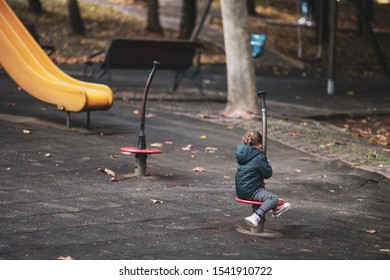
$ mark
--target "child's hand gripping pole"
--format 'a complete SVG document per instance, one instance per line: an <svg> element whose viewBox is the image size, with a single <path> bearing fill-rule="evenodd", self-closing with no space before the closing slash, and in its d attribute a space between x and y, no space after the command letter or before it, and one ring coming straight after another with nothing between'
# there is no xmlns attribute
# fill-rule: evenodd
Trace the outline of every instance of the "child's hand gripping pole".
<svg viewBox="0 0 390 280"><path fill-rule="evenodd" d="M266 154L267 146L267 110L265 100L266 91L259 91L257 94L258 97L260 101L260 107L262 114L262 135L263 149L263 153Z"/></svg>

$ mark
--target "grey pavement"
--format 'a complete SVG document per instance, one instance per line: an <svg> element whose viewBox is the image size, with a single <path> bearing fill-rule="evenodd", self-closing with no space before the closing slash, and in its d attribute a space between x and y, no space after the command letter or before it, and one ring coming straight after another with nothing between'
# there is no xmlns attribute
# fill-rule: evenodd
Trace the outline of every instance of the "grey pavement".
<svg viewBox="0 0 390 280"><path fill-rule="evenodd" d="M220 93L206 91L209 101L193 98L200 95L191 84L184 84L178 93L169 93L169 76L155 82L151 88L146 127L147 146L162 146L163 154L148 157L148 177L126 179L134 170L134 156L120 154L120 147L136 145L139 131L139 118L134 113L140 106L139 93L145 74L129 71L127 75L141 77L133 88L130 84L126 90L118 91L114 105L110 110L92 113L92 130L85 130L85 114L72 114L72 129L65 129L65 114L46 104L40 102L23 92L4 73L0 77L1 114L0 129L1 148L0 259L56 259L61 256L70 256L76 259L330 259L389 259L389 221L390 180L383 175L356 168L337 159L328 159L307 153L271 138L268 144L268 157L274 169L274 175L267 183L268 187L294 206L279 219L268 218L265 233L252 236L242 219L252 211L249 206L234 202L235 147L239 143L245 128L236 122L213 117L209 111L223 109ZM106 168L114 171L119 181L114 183L107 174L98 170ZM279 103L269 93L270 113L274 110L271 105ZM214 153L206 152L207 147L217 148ZM192 171L197 167L205 168L203 172ZM205 107L207 115L199 116ZM193 145L189 151L182 151L189 145ZM170 73L159 72L161 77ZM197 112L188 110L197 107Z"/></svg>
<svg viewBox="0 0 390 280"><path fill-rule="evenodd" d="M384 116L390 115L390 94L388 90L390 83L389 79L381 78L340 78L336 80L337 90L334 95L327 95L326 90L326 78L322 76L298 75L275 76L266 71L260 70L257 74L257 88L267 91L267 103L269 119L268 134L269 138L315 156L331 159L337 159L359 168L379 173L390 179L390 153L378 145L371 145L368 139L358 137L331 124L331 120L344 120L348 118ZM260 120L256 118L252 120L244 120L221 118L220 114L226 106L227 94L226 70L223 66L210 66L204 65L202 71L204 90L204 94L200 94L190 79L184 81L178 92L172 94L173 73L165 71L158 71L153 82L155 89L150 91L148 105L151 110L160 110L171 113L191 116L207 121L249 129L258 129ZM143 94L143 90L149 71L116 71L113 85L118 100L140 100ZM82 75L80 67L66 67L67 71L78 78ZM367 156L372 154L376 157Z"/></svg>
<svg viewBox="0 0 390 280"><path fill-rule="evenodd" d="M274 75L261 71L257 72L257 87L268 92L269 133L268 156L275 173L266 183L270 189L292 204L292 208L279 219L267 218L266 233L251 235L243 220L251 211L250 206L234 202L235 148L246 129L261 129L261 119L241 120L222 118L219 114L226 106L226 74L224 66L206 66L202 69L205 94L199 93L191 81L184 81L176 93L169 91L174 80L171 72L157 71L149 95L146 125L146 139L148 146L160 146L164 153L148 157L148 176L127 178L134 172L134 156L120 153L120 147L136 145L139 131L139 116L134 113L140 108L142 93L149 71L119 71L114 73L115 103L111 109L91 113L92 127L85 130L86 114L71 114L71 129L66 129L64 113L31 97L22 90L4 73L0 73L0 140L1 148L0 171L0 259L56 259L62 255L77 259L371 259L390 259L390 203L389 154L328 124L325 120L347 116L390 115L389 79L336 79L336 95L327 96L324 77L305 75ZM82 69L78 66L65 66L64 70L77 78L81 77ZM109 175L100 171L106 168L116 172L117 182L111 181ZM332 142L347 143L330 149L322 146ZM380 157L367 160L368 152L376 152ZM285 63L274 55L272 64ZM202 167L204 172L194 172L195 167ZM217 148L212 154L207 147ZM183 151L189 145L191 150Z"/></svg>

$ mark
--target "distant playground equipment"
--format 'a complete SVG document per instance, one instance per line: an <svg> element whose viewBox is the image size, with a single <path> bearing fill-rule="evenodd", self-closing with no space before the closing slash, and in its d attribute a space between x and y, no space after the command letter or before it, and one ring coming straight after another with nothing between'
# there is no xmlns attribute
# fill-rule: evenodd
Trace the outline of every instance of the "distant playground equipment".
<svg viewBox="0 0 390 280"><path fill-rule="evenodd" d="M5 0L0 0L0 63L12 79L29 94L44 102L57 106L58 110L67 112L67 126L70 127L70 112L87 112L87 125L89 128L90 120L90 111L99 110L107 110L113 105L113 94L111 89L105 85L90 83L78 80L68 75L62 71L56 66L14 13Z"/></svg>
<svg viewBox="0 0 390 280"><path fill-rule="evenodd" d="M298 12L301 16L298 20L297 34L298 40L298 58L307 62L311 62L320 61L322 54L322 49L323 39L326 34L328 42L328 56L327 85L327 93L330 95L334 93L335 89L335 80L336 72L335 68L336 60L335 56L336 52L337 16L337 7L339 1L333 0L326 1L322 0L296 0L296 3ZM355 0L357 1L352 1L356 8L356 10L359 20L359 29L364 28L368 43L370 44L385 77L389 76L390 71L387 62L378 42L376 36L370 23L369 11L364 6L361 0ZM313 30L314 28L317 32L317 51L315 55L307 55L303 53L305 49L303 41L303 30ZM312 15L312 21L310 18L310 11ZM327 30L324 32L325 26Z"/></svg>
<svg viewBox="0 0 390 280"><path fill-rule="evenodd" d="M258 94L257 94L261 105L260 107L262 114L262 131L263 153L266 154L267 146L267 109L265 101L266 92L264 91L259 91ZM264 203L259 201L258 201L239 199L241 198L236 197L235 200L237 202L251 205L252 207L252 213L255 213L259 207ZM263 219L263 217L256 228L251 228L250 231L251 234L262 233L264 232L264 230L266 219ZM280 206L284 204L284 201L280 199L277 205Z"/></svg>
<svg viewBox="0 0 390 280"><path fill-rule="evenodd" d="M147 81L144 91L140 114L140 131L138 139L137 147L130 146L132 147L121 147L121 152L135 154L136 163L135 164L135 176L139 177L140 176L146 176L147 160L148 155L153 154L159 154L163 152L160 149L146 148L145 122L146 106L147 98L150 86L154 76L157 67L160 63L157 61L153 61L153 67Z"/></svg>
<svg viewBox="0 0 390 280"><path fill-rule="evenodd" d="M301 17L297 21L297 32L298 48L297 57L301 60L307 62L316 62L321 60L322 56L323 34L323 26L324 22L323 17L323 0L317 0L317 6L313 7L313 0L296 0L298 12ZM311 30L316 28L316 37L317 43L315 55L310 56L304 53L305 48L303 41L303 34L305 29ZM316 11L312 11L315 7Z"/></svg>
<svg viewBox="0 0 390 280"><path fill-rule="evenodd" d="M251 34L250 39L251 39L250 43L251 45L252 57L255 58L260 58L263 53L263 51L265 47L267 35L265 34Z"/></svg>

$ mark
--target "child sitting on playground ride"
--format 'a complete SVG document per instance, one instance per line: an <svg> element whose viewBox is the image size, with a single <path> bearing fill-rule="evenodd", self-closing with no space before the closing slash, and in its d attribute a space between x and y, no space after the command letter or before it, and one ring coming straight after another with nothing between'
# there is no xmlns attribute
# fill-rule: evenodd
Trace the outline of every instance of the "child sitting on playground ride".
<svg viewBox="0 0 390 280"><path fill-rule="evenodd" d="M236 190L237 197L241 199L259 201L263 202L256 212L245 218L246 223L251 227L256 228L261 220L265 219L265 214L270 211L272 211L272 217L278 217L292 206L290 203L285 203L281 206L277 206L279 199L279 197L266 189L264 181L272 176L272 168L262 150L262 135L257 131L249 131L243 136L242 140L243 144L241 144L237 147L236 156L238 166L235 178Z"/></svg>

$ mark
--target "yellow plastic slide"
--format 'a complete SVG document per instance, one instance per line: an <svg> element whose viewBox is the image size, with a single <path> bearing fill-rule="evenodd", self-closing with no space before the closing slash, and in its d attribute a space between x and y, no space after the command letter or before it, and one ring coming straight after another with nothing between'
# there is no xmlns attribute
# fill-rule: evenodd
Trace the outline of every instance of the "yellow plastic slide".
<svg viewBox="0 0 390 280"><path fill-rule="evenodd" d="M56 105L58 109L71 112L76 112L108 109L112 106L113 100L113 94L111 89L105 85L90 83L78 80L61 71L46 54L24 26L6 2L5 0L0 0L0 62L9 75L17 84L34 97L50 104Z"/></svg>

